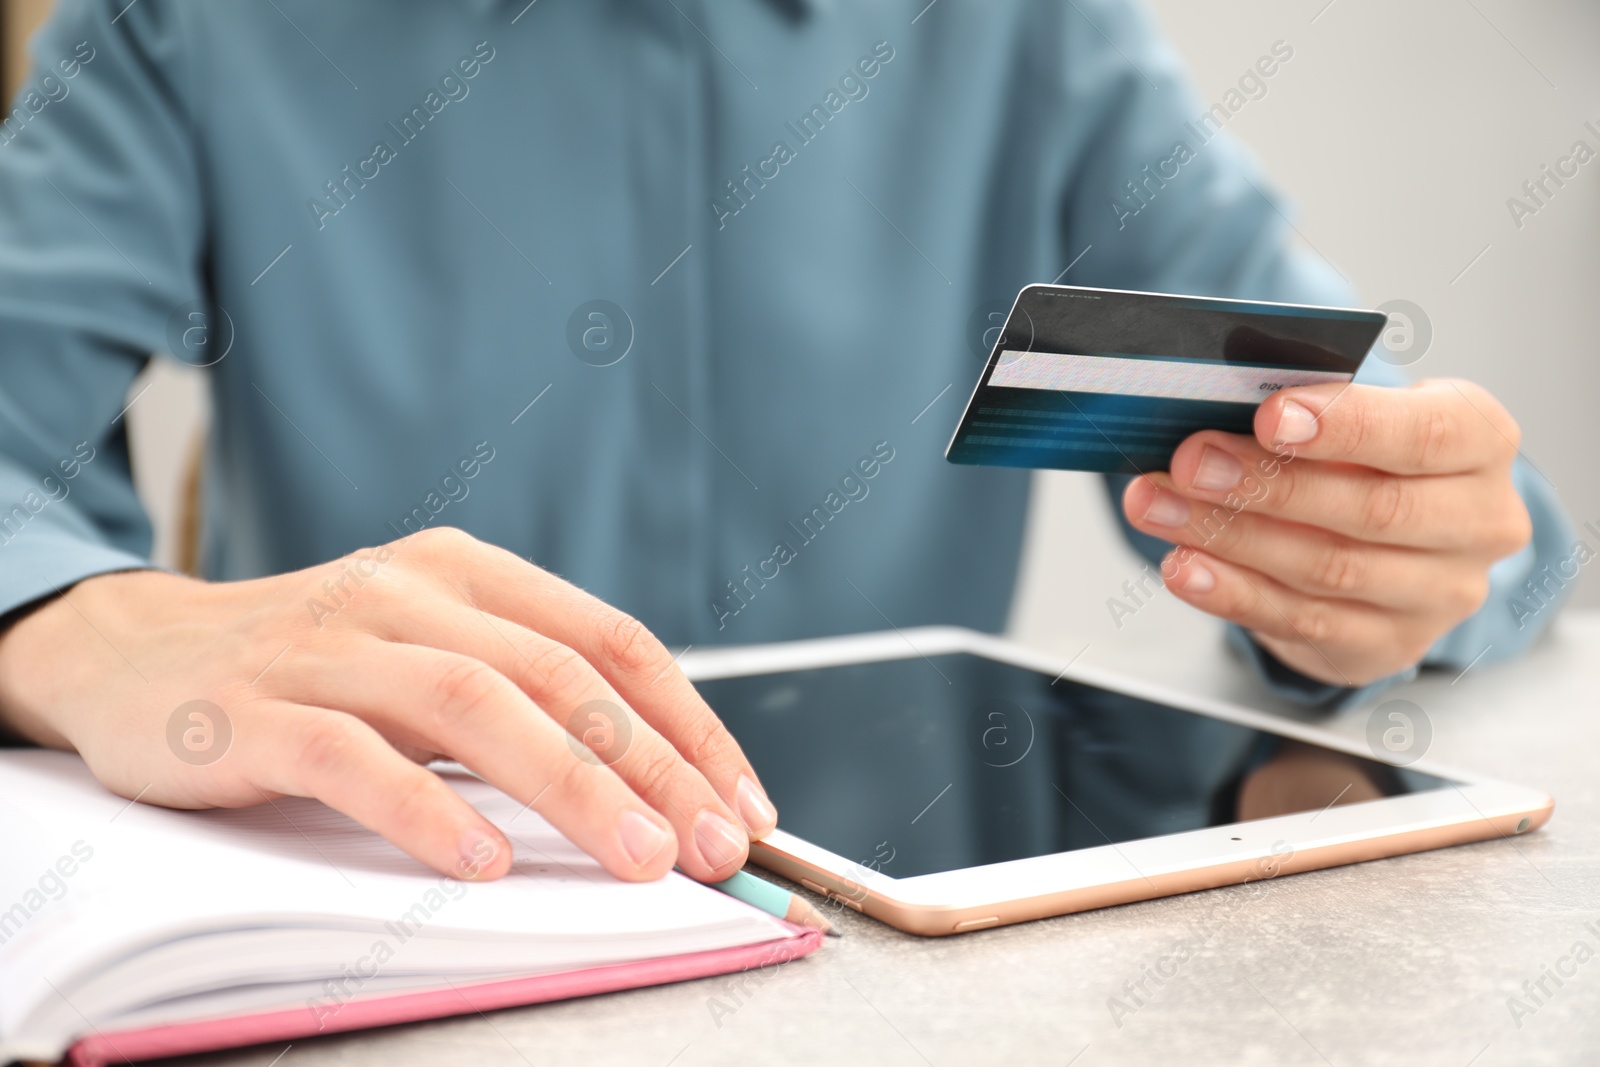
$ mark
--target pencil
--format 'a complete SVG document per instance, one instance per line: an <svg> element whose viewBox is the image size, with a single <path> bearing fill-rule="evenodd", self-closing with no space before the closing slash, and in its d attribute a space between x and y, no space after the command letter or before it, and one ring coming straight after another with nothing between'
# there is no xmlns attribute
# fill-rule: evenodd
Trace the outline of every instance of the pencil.
<svg viewBox="0 0 1600 1067"><path fill-rule="evenodd" d="M778 886L741 870L722 882L710 883L712 887L735 898L792 923L814 928L829 936L841 936L818 910L798 895L792 894Z"/></svg>

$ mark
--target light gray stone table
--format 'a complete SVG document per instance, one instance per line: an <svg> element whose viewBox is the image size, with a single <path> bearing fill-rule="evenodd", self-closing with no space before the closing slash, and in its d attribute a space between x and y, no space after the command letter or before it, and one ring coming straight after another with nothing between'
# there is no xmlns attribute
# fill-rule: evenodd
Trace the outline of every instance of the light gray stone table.
<svg viewBox="0 0 1600 1067"><path fill-rule="evenodd" d="M1033 1063L1095 1067L1106 1064L1445 1065L1600 1064L1600 958L1590 961L1518 1026L1506 1004L1581 940L1600 951L1600 939L1584 925L1600 921L1600 814L1596 768L1600 745L1600 614L1573 613L1527 658L1515 664L1422 679L1401 693L1425 709L1434 727L1430 759L1546 790L1557 798L1555 818L1538 834L1276 879L1256 893L1233 887L942 939L917 939L850 912L842 916L845 937L734 995L723 978L373 1032L296 1042L276 1067L322 1065L521 1064L646 1065ZM1270 707L1223 651L1215 629L1200 627L1093 644L1083 660L1254 705ZM1178 973L1118 1026L1107 1001L1181 939L1198 937L1206 943ZM182 1062L267 1067L282 1045ZM1327 722L1336 732L1363 737L1369 712L1357 709ZM1070 657L1085 641L1068 637L1050 643ZM737 1010L713 1013L714 1000Z"/></svg>

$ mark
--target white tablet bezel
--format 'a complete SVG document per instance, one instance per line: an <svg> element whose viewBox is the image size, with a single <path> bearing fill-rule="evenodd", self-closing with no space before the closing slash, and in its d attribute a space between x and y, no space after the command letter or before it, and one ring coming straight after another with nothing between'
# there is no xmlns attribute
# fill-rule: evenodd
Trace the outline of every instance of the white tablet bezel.
<svg viewBox="0 0 1600 1067"><path fill-rule="evenodd" d="M1457 783L1454 787L1332 807L1326 809L916 877L893 878L778 829L751 848L754 861L849 906L916 933L944 934L1472 841L1519 834L1538 828L1548 819L1554 802L1543 793L1419 760L1407 767ZM1360 742L1283 718L1064 661L986 634L944 626L784 643L686 652L679 663L694 681L963 652L1073 680L1365 758L1375 758Z"/></svg>

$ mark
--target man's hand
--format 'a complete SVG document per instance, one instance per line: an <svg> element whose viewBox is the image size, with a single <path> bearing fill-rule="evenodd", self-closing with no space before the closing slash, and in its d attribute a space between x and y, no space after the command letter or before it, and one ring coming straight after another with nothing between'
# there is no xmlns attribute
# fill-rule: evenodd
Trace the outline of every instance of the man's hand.
<svg viewBox="0 0 1600 1067"><path fill-rule="evenodd" d="M738 746L657 640L640 623L537 567L454 529L440 527L312 569L254 581L213 584L156 572L118 573L89 578L14 624L0 639L0 721L34 741L79 751L100 780L123 796L175 807L247 806L285 795L315 797L373 829L425 864L458 877L498 878L509 869L512 853L503 835L422 764L437 756L457 760L547 819L619 879L660 878L676 863L701 880L726 879L746 861L748 841L773 829L777 816ZM188 723L178 709L193 700L218 706L232 735L221 752L206 716Z"/></svg>
<svg viewBox="0 0 1600 1067"><path fill-rule="evenodd" d="M1136 529L1178 545L1163 562L1162 576L1173 594L1202 610L1243 626L1285 666L1332 685L1361 686L1416 664L1436 640L1479 609L1487 596L1489 567L1529 543L1531 522L1510 475L1521 431L1496 399L1471 382L1433 379L1404 389L1329 385L1284 390L1260 405L1252 438L1212 431L1192 435L1174 454L1171 472L1144 475L1127 486L1122 506Z"/></svg>

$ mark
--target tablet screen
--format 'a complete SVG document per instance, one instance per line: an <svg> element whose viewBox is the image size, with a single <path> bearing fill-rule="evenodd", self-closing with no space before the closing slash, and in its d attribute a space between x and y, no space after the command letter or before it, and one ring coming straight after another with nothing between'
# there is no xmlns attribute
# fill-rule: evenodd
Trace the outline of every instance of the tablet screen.
<svg viewBox="0 0 1600 1067"><path fill-rule="evenodd" d="M889 877L911 877L1206 828L1345 802L1444 787L1450 782L1409 769L1290 742L1266 732L969 654L953 654L704 681L696 685L743 747L780 812L781 829ZM1288 788L1262 787L1266 765L1289 768Z"/></svg>

